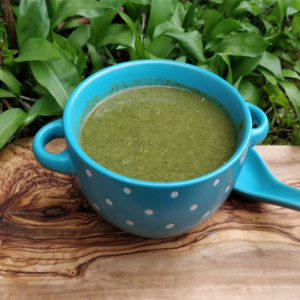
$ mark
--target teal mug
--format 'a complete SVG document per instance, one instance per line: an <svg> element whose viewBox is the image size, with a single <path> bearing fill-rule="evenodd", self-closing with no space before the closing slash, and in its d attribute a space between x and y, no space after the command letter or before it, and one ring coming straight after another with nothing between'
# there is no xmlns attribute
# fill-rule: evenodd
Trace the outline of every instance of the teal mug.
<svg viewBox="0 0 300 300"><path fill-rule="evenodd" d="M219 77L201 68L187 64L164 60L142 60L115 65L94 74L81 83L74 91L67 102L62 119L52 122L41 129L36 135L33 142L33 152L38 161L46 168L61 173L75 175L80 188L88 201L108 222L123 230L136 235L152 238L161 238L177 235L192 229L202 223L219 209L229 195L241 171L248 149L264 139L268 131L268 121L264 113L256 106L246 103L239 93L229 84ZM115 173L99 165L84 153L80 146L79 140L81 127L84 119L95 105L110 94L128 88L147 85L174 86L193 91L198 90L216 100L220 105L230 116L233 126L239 127L234 154L225 164L212 172L203 176L185 181L164 183L160 182L150 182L133 179ZM53 138L66 138L67 147L61 154L50 154L44 150L45 145ZM252 128L252 120L257 124L257 128Z"/></svg>

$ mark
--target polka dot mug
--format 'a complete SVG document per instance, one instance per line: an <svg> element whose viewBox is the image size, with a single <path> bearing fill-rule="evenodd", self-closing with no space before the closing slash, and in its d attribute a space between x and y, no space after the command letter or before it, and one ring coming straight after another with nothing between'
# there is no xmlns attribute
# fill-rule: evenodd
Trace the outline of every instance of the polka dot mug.
<svg viewBox="0 0 300 300"><path fill-rule="evenodd" d="M82 82L74 91L68 100L64 112L63 118L46 125L36 135L33 142L33 152L38 161L45 167L56 172L75 175L79 185L84 195L97 212L113 225L123 230L136 235L152 238L161 238L177 235L192 229L205 221L220 208L229 195L240 173L248 149L264 139L268 130L268 122L266 116L259 108L245 102L239 93L228 83L216 75L198 67L182 63L164 60L140 60L116 65L105 69L94 74ZM185 181L165 183L159 182L149 182L133 179L114 173L99 165L86 155L80 147L79 136L83 121L94 106L105 97L113 93L127 88L150 85L174 86L189 90L199 90L204 94L217 100L223 110L229 115L237 133L235 153L226 163L214 171L203 176ZM44 146L51 140L60 137L65 137L67 144L67 148L59 154L50 154L44 150ZM257 128L252 128L252 120L257 124Z"/></svg>

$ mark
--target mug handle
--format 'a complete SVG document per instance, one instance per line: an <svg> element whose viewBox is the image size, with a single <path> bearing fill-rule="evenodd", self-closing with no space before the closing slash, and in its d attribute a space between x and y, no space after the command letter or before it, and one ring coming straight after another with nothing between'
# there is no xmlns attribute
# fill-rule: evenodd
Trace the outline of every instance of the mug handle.
<svg viewBox="0 0 300 300"><path fill-rule="evenodd" d="M71 175L75 174L75 168L70 156L70 153L68 149L66 149L62 152L57 154L51 154L45 151L44 147L47 143L56 138L61 138L65 137L63 127L62 118L52 122L40 129L34 138L32 147L34 155L39 163L44 167L53 171L65 174Z"/></svg>
<svg viewBox="0 0 300 300"><path fill-rule="evenodd" d="M269 128L269 123L267 117L263 111L261 109L254 105L249 103L246 103L250 112L251 117L253 122L259 127L255 128L252 128L250 140L249 145L249 147L252 147L259 143L263 141L267 135Z"/></svg>

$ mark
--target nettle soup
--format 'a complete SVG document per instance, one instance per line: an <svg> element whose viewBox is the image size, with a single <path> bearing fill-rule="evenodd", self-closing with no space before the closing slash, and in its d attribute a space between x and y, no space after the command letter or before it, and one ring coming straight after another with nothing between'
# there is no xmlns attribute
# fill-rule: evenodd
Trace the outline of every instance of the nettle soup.
<svg viewBox="0 0 300 300"><path fill-rule="evenodd" d="M81 147L87 155L100 165L116 173L135 179L156 182L170 182L186 180L198 177L213 171L225 163L234 154L235 142L234 134L229 119L215 104L205 97L189 91L176 88L156 86L127 89L112 95L101 101L97 105L85 119L80 136Z"/></svg>

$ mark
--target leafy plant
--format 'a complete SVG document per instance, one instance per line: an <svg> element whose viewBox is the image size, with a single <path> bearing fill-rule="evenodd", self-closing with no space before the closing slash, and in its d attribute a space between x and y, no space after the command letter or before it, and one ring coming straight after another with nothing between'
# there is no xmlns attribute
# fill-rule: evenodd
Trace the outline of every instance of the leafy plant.
<svg viewBox="0 0 300 300"><path fill-rule="evenodd" d="M208 70L225 79L239 91L246 101L250 102L264 109L270 119L270 131L265 143L288 144L300 144L300 95L299 88L300 58L299 54L300 0L238 0L232 1L222 0L196 1L163 0L71 0L26 0L18 1L0 0L4 23L0 23L1 59L0 80L2 84L0 91L1 102L0 113L0 148L14 138L33 135L44 124L61 115L68 98L76 86L86 77L108 66L129 60L150 59L166 59L189 63Z"/></svg>

